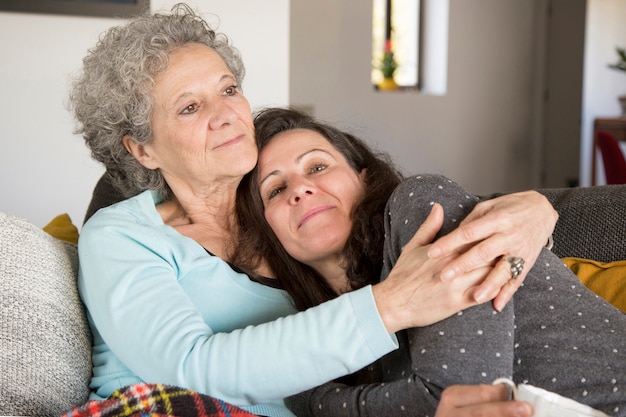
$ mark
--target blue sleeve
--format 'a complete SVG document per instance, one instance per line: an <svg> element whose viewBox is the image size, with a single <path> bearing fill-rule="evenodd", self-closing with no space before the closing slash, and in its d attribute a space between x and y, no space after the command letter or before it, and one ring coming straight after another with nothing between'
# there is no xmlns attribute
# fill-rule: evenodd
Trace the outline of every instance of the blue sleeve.
<svg viewBox="0 0 626 417"><path fill-rule="evenodd" d="M348 294L304 312L276 319L266 323L227 329L215 329L229 320L239 306L243 310L257 307L261 316L280 304L275 296L251 293L245 285L233 286L235 278L225 262L220 262L203 277L208 282L206 296L208 307L194 303L193 299L203 299L204 294L190 293L183 288L190 280L199 279L192 267L199 257L189 244L200 246L180 235L175 240L157 228L141 224L141 220L132 220L113 210L114 215L98 212L83 228L79 242L80 267L79 288L92 322L103 342L102 350L110 349L110 354L142 380L183 386L241 406L279 400L359 369L398 347L396 337L388 334L378 313L370 287ZM115 379L115 361L100 364L95 373ZM265 291L280 292L264 286Z"/></svg>

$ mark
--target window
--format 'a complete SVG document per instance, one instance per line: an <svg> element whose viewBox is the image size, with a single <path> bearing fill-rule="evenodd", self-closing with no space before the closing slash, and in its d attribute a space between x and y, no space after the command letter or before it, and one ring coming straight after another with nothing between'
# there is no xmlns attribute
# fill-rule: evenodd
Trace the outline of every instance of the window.
<svg viewBox="0 0 626 417"><path fill-rule="evenodd" d="M397 89L418 91L425 94L444 95L447 87L447 66L448 18L449 0L373 0L372 47L372 58L371 83L380 89L384 78L389 78L390 72ZM393 53L393 62L390 69L390 53Z"/></svg>
<svg viewBox="0 0 626 417"><path fill-rule="evenodd" d="M418 87L418 71L419 65L418 58L419 6L420 0L374 0L373 19L373 45L372 55L374 64L372 71L372 84L377 85L384 77L381 67L386 49L390 47L398 66L393 74L393 78L399 87Z"/></svg>

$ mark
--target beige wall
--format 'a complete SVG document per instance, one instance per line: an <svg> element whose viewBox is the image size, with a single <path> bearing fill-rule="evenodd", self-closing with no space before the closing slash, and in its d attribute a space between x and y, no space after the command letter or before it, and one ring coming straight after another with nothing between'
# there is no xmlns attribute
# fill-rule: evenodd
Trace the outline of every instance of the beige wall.
<svg viewBox="0 0 626 417"><path fill-rule="evenodd" d="M377 93L370 86L371 2L359 0L321 0L314 2L292 2L292 28L290 100L292 104L310 107L318 117L337 122L369 139L375 145L390 152L407 173L420 172L439 172L457 180L476 193L527 188L537 184L537 175L531 168L534 152L531 109L534 98L535 3L527 0L450 0L448 75L448 90L446 96L428 96L412 93Z"/></svg>
<svg viewBox="0 0 626 417"><path fill-rule="evenodd" d="M88 49L96 43L99 33L117 23L115 19L0 12L0 211L25 218L42 227L58 214L67 212L76 225L80 226L94 186L103 171L102 167L92 160L81 138L73 134L73 119L66 106L69 76L80 68L82 58ZM254 107L269 105L286 105L288 101L288 84L289 0L243 0L231 1L209 0L192 0L188 2L197 9L213 24L219 23L219 28L229 35L244 57L248 73L243 89ZM177 0L151 0L152 10L169 9Z"/></svg>
<svg viewBox="0 0 626 417"><path fill-rule="evenodd" d="M457 180L476 193L521 189L539 185L543 144L541 94L541 75L544 67L542 45L545 18L540 11L548 0L450 0L450 15L448 95L440 97L398 93L376 94L369 85L371 5L370 0L230 0L194 0L190 3L207 15L210 11L221 17L221 27L242 51L249 72L243 89L254 107L291 104L313 108L315 114L361 134L377 146L389 151L406 172L440 172ZM67 212L79 226L95 182L103 169L91 160L82 140L72 134L73 121L65 106L69 75L79 69L81 58L103 30L116 22L110 19L11 13L0 12L0 211L27 218L42 226L59 213ZM583 184L589 173L587 165L592 118L619 114L616 97L626 91L626 76L607 69L606 64L614 59L614 45L626 45L626 27L622 23L626 8L624 0L588 0L582 127L581 172ZM176 0L152 0L153 9L169 8Z"/></svg>
<svg viewBox="0 0 626 417"><path fill-rule="evenodd" d="M310 110L319 117L336 123L363 136L376 146L389 152L406 173L437 172L453 178L477 194L541 187L561 187L578 178L583 186L589 184L591 127L594 117L619 114L616 96L626 91L626 77L605 67L614 59L614 46L626 44L626 27L623 23L626 7L624 0L587 0L587 20L580 18L580 3L566 0L450 0L447 95L441 97L407 93L376 93L370 86L371 1L359 0L319 0L315 2L293 1L291 14L290 103ZM546 11L550 2L558 12L560 21L549 21ZM543 98L548 86L552 88L553 107L548 107ZM549 52L547 35L558 41L558 50ZM557 67L556 79L547 77L547 66ZM568 41L584 45L584 59L580 55L581 46L568 45ZM571 65L584 66L584 75Z"/></svg>

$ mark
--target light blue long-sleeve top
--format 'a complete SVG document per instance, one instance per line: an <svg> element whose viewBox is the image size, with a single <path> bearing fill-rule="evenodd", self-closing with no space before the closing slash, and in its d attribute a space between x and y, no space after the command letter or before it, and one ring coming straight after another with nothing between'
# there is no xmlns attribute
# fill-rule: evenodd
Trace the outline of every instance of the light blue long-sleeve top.
<svg viewBox="0 0 626 417"><path fill-rule="evenodd" d="M287 294L281 290L262 285L235 271L219 257L209 255L201 245L164 224L156 209L159 201L155 192L147 191L137 196L97 212L82 228L79 243L79 292L86 306L94 337L93 356L92 399L103 399L119 388L137 382L162 383L184 387L222 399L257 414L269 416L294 416L283 404L283 398L360 369L397 347L396 336L388 334L377 310L370 286L297 314Z"/></svg>

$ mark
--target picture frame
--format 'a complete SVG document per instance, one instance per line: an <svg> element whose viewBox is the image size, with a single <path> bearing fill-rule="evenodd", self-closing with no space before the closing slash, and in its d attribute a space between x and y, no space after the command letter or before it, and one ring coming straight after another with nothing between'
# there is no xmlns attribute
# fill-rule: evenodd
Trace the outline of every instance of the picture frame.
<svg viewBox="0 0 626 417"><path fill-rule="evenodd" d="M140 14L149 9L149 0L0 0L0 11L52 14L87 16L100 17L128 17Z"/></svg>

